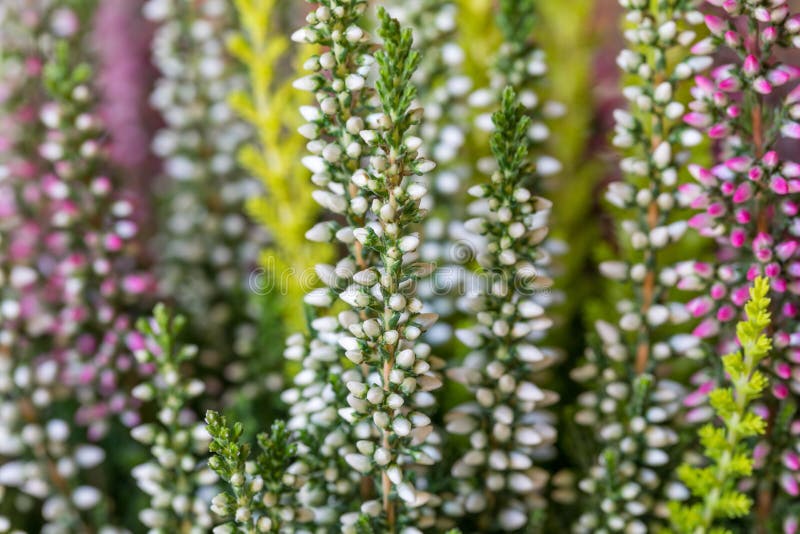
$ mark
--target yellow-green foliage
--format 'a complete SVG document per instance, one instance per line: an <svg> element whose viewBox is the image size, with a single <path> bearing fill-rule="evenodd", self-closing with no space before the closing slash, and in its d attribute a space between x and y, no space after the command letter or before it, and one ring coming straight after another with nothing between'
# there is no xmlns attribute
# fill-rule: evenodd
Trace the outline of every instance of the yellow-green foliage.
<svg viewBox="0 0 800 534"><path fill-rule="evenodd" d="M326 246L309 242L305 238L305 233L320 212L311 195L313 188L306 170L300 162L304 149L304 140L295 133L300 120L296 111L304 97L291 86L291 80L280 80L276 70L288 47L288 38L278 31L272 31L276 0L236 0L240 31L229 39L229 51L245 65L249 82L247 89L233 93L230 97L230 105L256 129L257 142L243 147L239 155L241 165L261 180L265 187L265 196L249 200L248 212L269 230L274 244L262 254L262 262L272 280L274 290L285 291L283 314L289 327L298 328L303 324L303 296L308 288L302 287L305 273L316 263L325 261L331 252Z"/></svg>
<svg viewBox="0 0 800 534"><path fill-rule="evenodd" d="M465 72L473 81L475 87L489 86L488 74L493 56L489 51L497 50L501 42L501 37L496 25L493 4L493 0L457 0L459 17L458 22L459 44L465 52L466 60L464 67Z"/></svg>
<svg viewBox="0 0 800 534"><path fill-rule="evenodd" d="M753 470L752 449L748 439L764 434L766 427L766 421L750 409L751 402L759 398L768 384L768 378L757 369L760 362L769 355L772 345L771 339L764 333L770 323L768 291L770 282L764 278L757 278L745 308L748 320L738 323L736 331L742 350L723 357L723 365L730 381L730 387L720 387L710 393L710 403L723 425L706 424L699 432L700 441L710 462L708 466L698 468L684 463L678 470L679 476L698 500L689 504L671 503L671 518L675 531L688 534L722 533L729 531L719 526L720 521L746 516L750 512L752 500L736 488L740 479L751 475Z"/></svg>

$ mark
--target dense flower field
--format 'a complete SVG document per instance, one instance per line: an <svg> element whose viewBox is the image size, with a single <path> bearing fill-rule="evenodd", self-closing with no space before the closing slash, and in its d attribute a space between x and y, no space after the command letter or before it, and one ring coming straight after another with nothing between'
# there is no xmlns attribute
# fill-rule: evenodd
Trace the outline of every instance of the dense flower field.
<svg viewBox="0 0 800 534"><path fill-rule="evenodd" d="M800 7L787 0L56 0L1 0L0 22L0 533L293 533L402 534L487 532L637 534L800 533Z"/></svg>

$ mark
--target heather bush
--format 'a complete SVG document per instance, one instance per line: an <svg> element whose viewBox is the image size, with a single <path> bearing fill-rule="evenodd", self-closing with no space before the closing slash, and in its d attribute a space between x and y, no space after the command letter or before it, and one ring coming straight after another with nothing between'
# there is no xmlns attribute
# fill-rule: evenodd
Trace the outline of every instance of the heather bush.
<svg viewBox="0 0 800 534"><path fill-rule="evenodd" d="M787 0L419 0L4 0L0 10L0 533L298 533L396 534L498 532L649 533L800 533L800 161L793 160L800 138L800 17Z"/></svg>

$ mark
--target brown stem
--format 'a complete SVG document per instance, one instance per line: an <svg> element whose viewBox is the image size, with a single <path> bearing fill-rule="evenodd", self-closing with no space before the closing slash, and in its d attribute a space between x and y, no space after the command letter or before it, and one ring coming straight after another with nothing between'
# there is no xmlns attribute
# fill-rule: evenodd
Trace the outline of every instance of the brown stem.
<svg viewBox="0 0 800 534"><path fill-rule="evenodd" d="M642 287L642 308L641 312L644 317L652 305L654 298L656 282L656 276L654 268L648 268ZM643 324L641 332L642 338L637 347L635 363L635 369L637 374L641 374L646 371L650 353L650 345L646 330L647 326ZM659 209L657 204L654 199L648 207L647 222L649 229L655 228L658 223L659 214ZM647 253L645 260L646 264L653 264L652 257L654 253L652 250Z"/></svg>

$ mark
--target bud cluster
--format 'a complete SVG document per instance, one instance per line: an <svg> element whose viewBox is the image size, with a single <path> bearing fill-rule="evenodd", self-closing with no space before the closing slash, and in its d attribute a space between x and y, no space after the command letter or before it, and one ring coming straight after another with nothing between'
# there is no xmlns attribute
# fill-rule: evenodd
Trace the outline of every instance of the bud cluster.
<svg viewBox="0 0 800 534"><path fill-rule="evenodd" d="M389 2L389 11L403 25L413 28L415 48L422 51L420 64L413 77L425 114L418 133L423 140L420 152L437 162L437 168L424 178L429 192L421 201L421 206L431 212L424 225L425 243L419 250L422 261L437 263L437 269L431 278L421 279L418 294L442 319L426 334L426 341L437 347L447 343L452 337L452 325L457 319L460 291L469 275L463 266L473 259L478 245L471 241L472 236L463 229L464 207L461 203L452 201L453 197L463 195L471 172L471 166L464 162L470 115L467 99L473 86L472 78L464 74L465 53L459 43L456 25L460 7L450 0L414 0Z"/></svg>
<svg viewBox="0 0 800 534"><path fill-rule="evenodd" d="M544 315L540 292L551 285L550 279L537 273L539 267L549 264L550 256L541 246L548 233L549 201L532 195L529 189L534 167L529 158L529 119L510 86L504 93L502 107L494 116L495 130L491 142L498 167L488 184L474 186L469 192L478 199L470 210L480 216L467 221L467 227L486 238L486 252L477 258L488 279L481 291L470 299L469 310L478 320L471 329L457 331L456 336L471 350L462 366L448 371L449 378L465 385L475 397L474 401L457 406L446 416L446 430L452 434L469 436L469 448L452 467L458 497L443 506L448 515L475 515L482 531L515 531L527 525L533 511L545 506L541 493L549 478L546 471L535 465L535 461L553 455L556 436L553 416L543 409L558 400L557 394L540 389L534 378L535 373L554 364L556 352L536 346L553 322Z"/></svg>
<svg viewBox="0 0 800 534"><path fill-rule="evenodd" d="M208 493L217 479L202 459L209 446L209 436L191 408L190 403L204 392L204 385L199 379L183 376L181 366L197 356L197 347L179 345L177 340L186 324L182 315L172 317L162 304L155 307L151 320L140 319L137 324L139 332L132 341L137 361L155 366L154 376L134 388L132 394L143 403L154 402L157 409L157 421L136 426L131 432L132 437L149 448L152 459L133 468L132 473L140 489L150 497L149 507L140 511L139 517L143 524L154 530L186 532L196 534L207 532L212 523L209 511Z"/></svg>

